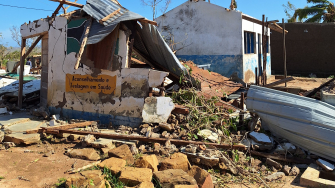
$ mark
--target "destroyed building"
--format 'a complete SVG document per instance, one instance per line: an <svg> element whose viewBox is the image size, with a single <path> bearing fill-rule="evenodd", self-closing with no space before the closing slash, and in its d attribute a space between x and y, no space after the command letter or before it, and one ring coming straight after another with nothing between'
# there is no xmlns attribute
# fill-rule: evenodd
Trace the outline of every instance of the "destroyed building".
<svg viewBox="0 0 335 188"><path fill-rule="evenodd" d="M176 50L177 57L183 60L190 60L199 65L210 67L209 70L219 73L224 76L229 77L236 72L238 77L249 83L255 82L255 69L257 66L261 76L262 72L262 21L253 18L239 11L231 10L219 6L205 1L193 1L187 0L186 2L157 18L158 28L167 39L172 47ZM276 25L269 24L269 29L264 31L267 37L266 50L267 62L266 64L267 76L271 76L271 50L269 36L270 38L270 29L281 31Z"/></svg>
<svg viewBox="0 0 335 188"><path fill-rule="evenodd" d="M41 77L41 105L47 107L52 114L60 114L67 118L71 118L91 120L98 120L106 125L110 122L114 125L139 125L142 121L142 114L145 98L148 97L149 89L163 86L164 79L168 77L173 81L178 79L184 68L170 49L154 26L155 22L146 19L142 16L130 11L113 1L88 0L86 5L73 5L82 9L58 16L57 12L50 18L40 19L21 26L21 33L23 40L39 35L42 40L42 62L43 66ZM132 52L134 52L148 63L144 65L138 65L134 69L131 63ZM156 67L152 69L146 67Z"/></svg>

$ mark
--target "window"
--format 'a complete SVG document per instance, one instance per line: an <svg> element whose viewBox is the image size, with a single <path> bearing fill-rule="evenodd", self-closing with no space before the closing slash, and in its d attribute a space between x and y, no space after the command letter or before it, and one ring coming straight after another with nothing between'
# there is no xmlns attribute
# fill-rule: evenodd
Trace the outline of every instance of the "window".
<svg viewBox="0 0 335 188"><path fill-rule="evenodd" d="M255 46L255 33L251 32L249 32L245 31L244 34L244 48L245 54L251 54L255 53L256 49L255 51L256 44Z"/></svg>

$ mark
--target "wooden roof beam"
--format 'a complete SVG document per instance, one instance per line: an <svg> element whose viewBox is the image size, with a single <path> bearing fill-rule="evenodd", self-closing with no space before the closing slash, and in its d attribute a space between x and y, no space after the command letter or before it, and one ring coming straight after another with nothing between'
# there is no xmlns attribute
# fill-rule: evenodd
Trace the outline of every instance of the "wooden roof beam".
<svg viewBox="0 0 335 188"><path fill-rule="evenodd" d="M280 33L283 33L283 29L277 24L275 23L274 22L278 20L273 20L275 21L271 21L267 23L274 23L274 24L269 24L269 28L272 30L276 31ZM242 15L242 19L247 20L254 23L261 25L262 25L262 21L256 19L245 15ZM288 32L286 29L285 31L286 35Z"/></svg>
<svg viewBox="0 0 335 188"><path fill-rule="evenodd" d="M84 5L72 2L64 0L49 0L51 1L60 3L72 6L80 8L83 8L84 6Z"/></svg>

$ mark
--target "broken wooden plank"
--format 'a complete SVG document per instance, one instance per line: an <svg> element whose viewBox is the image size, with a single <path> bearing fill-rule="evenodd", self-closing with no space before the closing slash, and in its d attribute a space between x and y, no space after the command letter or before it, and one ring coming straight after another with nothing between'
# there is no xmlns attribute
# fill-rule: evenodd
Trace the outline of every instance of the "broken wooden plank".
<svg viewBox="0 0 335 188"><path fill-rule="evenodd" d="M24 70L25 56L26 43L26 39L23 39L22 37L21 46L20 65L19 63L20 67L19 82L18 101L18 106L21 110L22 107L22 103L23 89L23 74Z"/></svg>
<svg viewBox="0 0 335 188"><path fill-rule="evenodd" d="M312 97L314 95L324 87L329 84L335 80L335 78L332 79L318 87L319 88L316 88L312 91L305 96L307 97Z"/></svg>
<svg viewBox="0 0 335 188"><path fill-rule="evenodd" d="M49 0L51 1L60 3L72 6L80 8L83 8L84 6L84 5L72 2L63 0Z"/></svg>
<svg viewBox="0 0 335 188"><path fill-rule="evenodd" d="M87 20L89 21L88 22L85 30L85 34L82 42L81 45L77 58L77 61L75 65L75 66L76 71L79 67L79 66L81 59L83 53L85 48L86 44L89 34L92 23L92 18L91 18Z"/></svg>
<svg viewBox="0 0 335 188"><path fill-rule="evenodd" d="M64 125L49 127L43 127L39 129L28 130L27 129L26 134L32 134L45 131L59 130L63 130L76 128L80 128L89 126L93 124L94 123L96 122L93 121L86 121L88 122L77 123Z"/></svg>
<svg viewBox="0 0 335 188"><path fill-rule="evenodd" d="M59 11L63 6L63 3L60 3L58 7L56 9L52 15L52 17L56 17Z"/></svg>
<svg viewBox="0 0 335 188"><path fill-rule="evenodd" d="M117 14L121 11L121 8L119 8L119 9L115 11L107 16L100 20L99 21L100 24L102 24Z"/></svg>
<svg viewBox="0 0 335 188"><path fill-rule="evenodd" d="M131 62L132 61L139 64L145 65L147 64L137 59L133 58L131 58Z"/></svg>
<svg viewBox="0 0 335 188"><path fill-rule="evenodd" d="M259 152L251 150L251 152L250 150L251 155L255 155L268 158L277 160L282 161L295 163L302 164L309 164L314 163L314 160L310 159L306 159L294 157L286 157L281 155L277 155L266 153Z"/></svg>
<svg viewBox="0 0 335 188"><path fill-rule="evenodd" d="M243 145L235 145L223 144L211 143L203 142L189 141L172 139L158 138L151 138L139 136L123 135L115 134L111 134L92 132L85 131L65 130L60 130L54 129L50 130L46 129L46 133L53 134L65 133L81 135L88 135L88 134L101 138L117 139L122 140L135 140L145 142L150 142L154 143L155 142L164 143L169 140L172 144L179 145L187 145L191 144L196 145L204 145L202 144L213 146L217 148L229 149L246 150L247 148Z"/></svg>
<svg viewBox="0 0 335 188"><path fill-rule="evenodd" d="M101 163L101 159L100 161L95 162L82 167L77 169L73 169L72 171L72 168L69 172L68 170L68 173L76 173L89 168L96 166L100 163Z"/></svg>
<svg viewBox="0 0 335 188"><path fill-rule="evenodd" d="M158 26L157 22L150 20L149 20L145 18L144 19L140 19L137 21L141 22L146 23L153 25Z"/></svg>
<svg viewBox="0 0 335 188"><path fill-rule="evenodd" d="M270 88L284 83L288 83L287 82L295 80L293 77L288 77L290 78L285 78L281 80L268 84L263 87L265 87Z"/></svg>

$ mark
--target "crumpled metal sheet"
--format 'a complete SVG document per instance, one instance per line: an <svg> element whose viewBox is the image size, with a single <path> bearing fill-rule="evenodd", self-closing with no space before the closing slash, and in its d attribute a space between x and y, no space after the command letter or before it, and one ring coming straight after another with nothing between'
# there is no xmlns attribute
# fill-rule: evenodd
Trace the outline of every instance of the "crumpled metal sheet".
<svg viewBox="0 0 335 188"><path fill-rule="evenodd" d="M290 142L310 152L333 161L335 161L335 106L313 99L275 90L257 86L251 86L248 92L246 101L247 109L258 114L262 120L262 125L265 125L271 131L273 135L288 139Z"/></svg>

